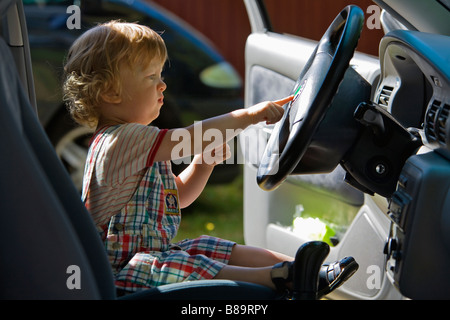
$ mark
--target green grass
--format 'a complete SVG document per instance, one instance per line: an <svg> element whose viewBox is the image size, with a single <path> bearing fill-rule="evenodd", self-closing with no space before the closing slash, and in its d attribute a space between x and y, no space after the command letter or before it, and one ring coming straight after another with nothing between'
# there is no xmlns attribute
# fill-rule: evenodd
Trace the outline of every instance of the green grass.
<svg viewBox="0 0 450 320"><path fill-rule="evenodd" d="M194 238L205 234L237 242L242 244L244 243L243 232L243 179L241 174L235 180L230 183L224 184L210 184L206 186L203 192L197 200L189 207L182 210L182 220L178 234L174 240L174 242L182 240L186 238Z"/></svg>

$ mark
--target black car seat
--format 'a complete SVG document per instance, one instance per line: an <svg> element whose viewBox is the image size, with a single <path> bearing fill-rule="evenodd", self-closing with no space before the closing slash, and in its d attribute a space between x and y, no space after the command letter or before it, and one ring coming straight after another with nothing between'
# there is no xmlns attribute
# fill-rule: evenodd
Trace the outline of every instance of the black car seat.
<svg viewBox="0 0 450 320"><path fill-rule="evenodd" d="M30 54L27 46L8 39L18 24L22 24L23 40L26 44L26 29L24 22L22 1L2 0L0 4L0 17L3 36L0 40L0 180L0 252L1 256L0 271L0 299L117 299L113 276L103 245L94 224L68 174L56 154L41 125L24 87L23 70L17 71L18 60L26 61ZM240 299L272 299L276 294L267 288L255 285L230 281L200 281L159 287L125 297L143 299Z"/></svg>

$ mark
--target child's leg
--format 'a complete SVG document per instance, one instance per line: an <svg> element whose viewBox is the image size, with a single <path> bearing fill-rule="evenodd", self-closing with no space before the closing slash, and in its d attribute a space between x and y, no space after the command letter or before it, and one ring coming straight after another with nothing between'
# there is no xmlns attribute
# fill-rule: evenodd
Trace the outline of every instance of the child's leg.
<svg viewBox="0 0 450 320"><path fill-rule="evenodd" d="M280 262L287 261L292 261L295 259L283 254L265 249L249 246L236 244L233 248L230 256L229 265L237 266L250 267L265 267L272 266Z"/></svg>
<svg viewBox="0 0 450 320"><path fill-rule="evenodd" d="M222 279L240 281L253 283L262 285L271 288L275 290L276 288L271 278L271 271L272 267L244 267L240 266L226 265L222 269L215 277L215 279Z"/></svg>
<svg viewBox="0 0 450 320"><path fill-rule="evenodd" d="M278 253L263 249L252 247L239 245L235 245L232 250L230 255L229 264L224 266L215 277L215 279L224 279L247 282L258 284L277 290L283 290L285 289L292 290L292 276L286 276L283 271L281 275L276 275L275 277L280 288L276 288L272 278L272 270L280 270L285 267L292 267L291 263L279 265L274 269L274 265L285 261L294 261L291 257ZM319 275L319 279L318 296L320 297L331 292L338 287L355 273L358 269L358 265L352 257L346 257L341 260L331 264L326 264L322 266ZM287 273L290 274L292 270ZM280 286L280 279L282 282Z"/></svg>
<svg viewBox="0 0 450 320"><path fill-rule="evenodd" d="M224 279L250 282L276 289L271 277L271 270L274 265L280 262L287 261L293 261L293 258L276 252L260 248L236 244L233 248L230 257L229 264L222 269L216 276L215 279Z"/></svg>

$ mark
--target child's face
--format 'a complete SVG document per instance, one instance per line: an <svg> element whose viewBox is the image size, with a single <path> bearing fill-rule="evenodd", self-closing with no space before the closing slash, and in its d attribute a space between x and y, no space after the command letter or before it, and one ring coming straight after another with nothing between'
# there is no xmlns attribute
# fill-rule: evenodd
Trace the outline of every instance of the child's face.
<svg viewBox="0 0 450 320"><path fill-rule="evenodd" d="M135 67L131 69L125 66L121 67L122 91L122 106L124 121L147 125L156 119L159 115L160 110L163 105L163 101L164 97L163 93L167 87L161 76L163 65L151 62L147 67Z"/></svg>

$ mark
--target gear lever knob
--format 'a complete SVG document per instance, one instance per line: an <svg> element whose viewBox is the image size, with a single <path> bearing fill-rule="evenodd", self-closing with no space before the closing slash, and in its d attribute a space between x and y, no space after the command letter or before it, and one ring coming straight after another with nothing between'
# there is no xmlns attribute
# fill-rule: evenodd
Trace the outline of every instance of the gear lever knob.
<svg viewBox="0 0 450 320"><path fill-rule="evenodd" d="M325 259L328 255L330 251L329 245L324 242L318 241L314 241L303 244L297 251L293 268L293 287L292 300L316 300L318 291L319 273Z"/></svg>

